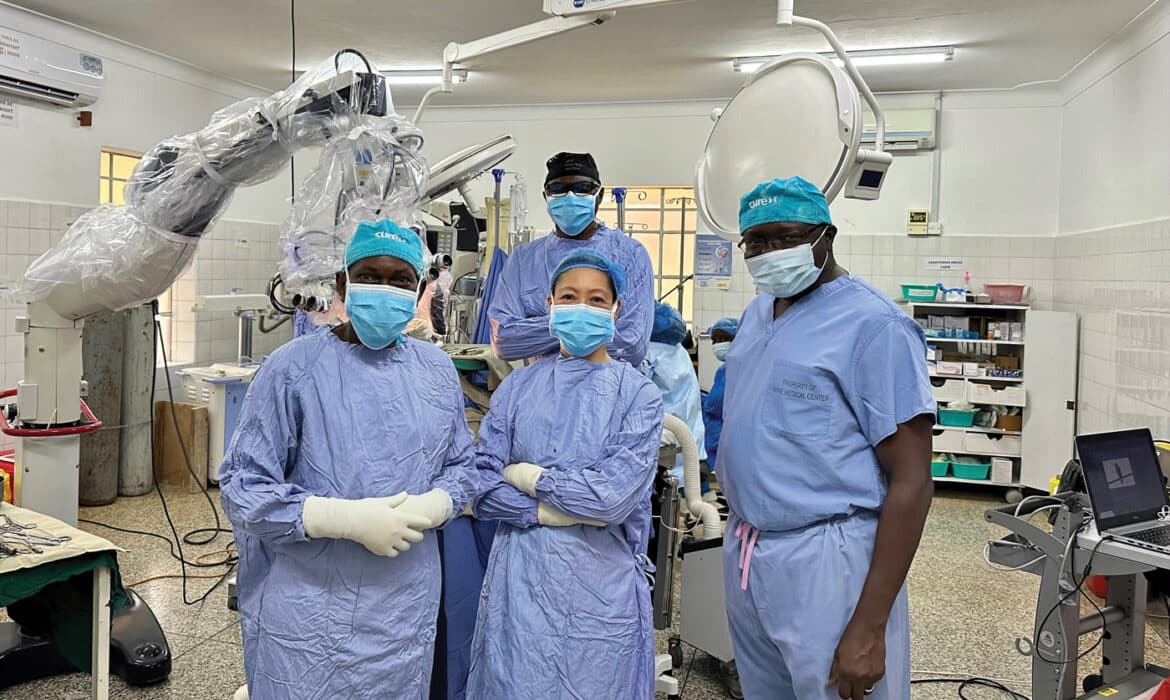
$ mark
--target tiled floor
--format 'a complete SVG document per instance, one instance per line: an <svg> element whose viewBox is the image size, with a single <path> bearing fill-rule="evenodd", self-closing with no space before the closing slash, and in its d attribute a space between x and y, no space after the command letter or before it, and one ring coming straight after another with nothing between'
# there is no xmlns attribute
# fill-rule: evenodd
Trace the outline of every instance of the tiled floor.
<svg viewBox="0 0 1170 700"><path fill-rule="evenodd" d="M981 559L984 542L1003 533L983 520L983 509L1001 503L992 494L979 491L940 491L935 499L924 540L909 578L912 614L912 667L917 678L943 674L976 675L1001 680L1017 691L1029 693L1029 662L1014 649L1015 638L1030 634L1038 580L1026 574L992 571ZM226 700L244 680L237 614L226 609L226 590L219 588L201 605L187 606L181 602L181 582L176 579L159 579L134 587L149 603L165 629L174 654L174 670L167 683L148 689L129 689L117 677L111 680L113 698L169 698ZM120 559L126 583L179 571L161 540L83 525L127 549ZM167 527L156 495L122 499L108 507L82 509L83 518L128 528L158 531ZM47 700L87 697L89 676L75 674L0 691L0 698ZM678 678L687 677L683 698L701 700L726 697L713 672L711 660L698 653L688 675L691 653ZM201 495L172 494L168 501L180 532L212 525L209 507ZM1170 646L1165 639L1167 621L1150 618L1147 628L1147 659L1162 665L1170 664ZM913 699L956 698L955 686L915 686ZM225 535L211 546L184 548L188 558L223 550L228 541ZM215 579L191 580L189 597L199 597ZM992 691L972 690L967 693L973 700L1002 698ZM1082 673L1099 665L1099 655L1089 655L1082 664ZM659 633L659 647L664 650L667 633Z"/></svg>

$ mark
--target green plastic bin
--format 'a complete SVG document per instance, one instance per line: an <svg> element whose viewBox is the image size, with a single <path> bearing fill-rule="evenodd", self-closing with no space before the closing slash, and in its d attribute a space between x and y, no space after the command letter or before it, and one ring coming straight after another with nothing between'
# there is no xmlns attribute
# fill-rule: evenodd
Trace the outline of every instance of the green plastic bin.
<svg viewBox="0 0 1170 700"><path fill-rule="evenodd" d="M938 285L925 285L903 284L901 286L903 298L908 301L913 302L932 302L936 300L938 291Z"/></svg>
<svg viewBox="0 0 1170 700"><path fill-rule="evenodd" d="M939 425L949 427L972 427L977 410L965 410L944 408L940 408L938 413L939 415Z"/></svg>
<svg viewBox="0 0 1170 700"><path fill-rule="evenodd" d="M956 478L972 480L988 480L991 467L991 462L984 463L968 464L957 462L951 462L950 465Z"/></svg>
<svg viewBox="0 0 1170 700"><path fill-rule="evenodd" d="M941 461L931 461L931 469L932 477L944 477L948 475L950 463L945 460Z"/></svg>

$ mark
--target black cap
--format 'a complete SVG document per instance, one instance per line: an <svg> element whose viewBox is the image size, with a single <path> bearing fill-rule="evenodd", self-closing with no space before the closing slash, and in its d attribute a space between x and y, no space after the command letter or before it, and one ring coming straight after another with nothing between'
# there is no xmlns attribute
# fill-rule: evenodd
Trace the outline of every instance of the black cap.
<svg viewBox="0 0 1170 700"><path fill-rule="evenodd" d="M574 153L562 152L550 157L546 163L548 172L545 180L545 184L553 180L567 176L584 176L600 182L600 177L598 169L592 155L587 153Z"/></svg>

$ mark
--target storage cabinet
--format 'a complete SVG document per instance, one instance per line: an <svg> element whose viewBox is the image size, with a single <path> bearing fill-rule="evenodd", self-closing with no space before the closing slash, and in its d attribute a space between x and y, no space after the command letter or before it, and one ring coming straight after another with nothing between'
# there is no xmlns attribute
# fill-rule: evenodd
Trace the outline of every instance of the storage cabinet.
<svg viewBox="0 0 1170 700"><path fill-rule="evenodd" d="M908 311L927 331L931 351L927 360L932 378L932 393L941 406L965 401L984 411L998 405L1022 416L1006 416L998 425L1021 426L1020 430L1002 430L992 425L934 429L932 444L934 452L992 460L994 468L987 479L967 480L951 476L936 477L936 481L952 481L1009 487L1009 499L1018 498L1023 487L1047 491L1049 481L1073 455L1078 331L1076 314L1034 310L1022 305L911 302Z"/></svg>

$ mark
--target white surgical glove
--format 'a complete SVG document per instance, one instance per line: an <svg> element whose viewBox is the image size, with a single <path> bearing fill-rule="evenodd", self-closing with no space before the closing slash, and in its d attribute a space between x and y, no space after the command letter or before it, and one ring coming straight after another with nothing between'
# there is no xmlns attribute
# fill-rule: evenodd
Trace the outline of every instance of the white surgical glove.
<svg viewBox="0 0 1170 700"><path fill-rule="evenodd" d="M409 549L412 544L423 540L422 530L428 527L428 520L417 513L401 512L396 508L407 499L407 494L401 493L390 497L358 499L353 500L312 496L305 500L302 513L302 520L305 533L311 538L323 538L346 539L359 543L375 554L392 558Z"/></svg>
<svg viewBox="0 0 1170 700"><path fill-rule="evenodd" d="M541 475L545 472L545 468L529 463L516 463L504 467L502 474L506 482L532 497L536 498L536 484Z"/></svg>
<svg viewBox="0 0 1170 700"><path fill-rule="evenodd" d="M249 700L248 688L246 684L236 690L232 697L232 700Z"/></svg>
<svg viewBox="0 0 1170 700"><path fill-rule="evenodd" d="M575 525L586 525L598 527L605 527L604 523L596 521L576 518L561 511L543 502L538 502L538 524L551 527L565 527Z"/></svg>
<svg viewBox="0 0 1170 700"><path fill-rule="evenodd" d="M429 529L441 526L450 519L453 509L453 503L449 494L441 489L433 489L421 495L408 495L404 501L396 507L397 511L403 513L413 513L426 519L428 523L425 528Z"/></svg>

